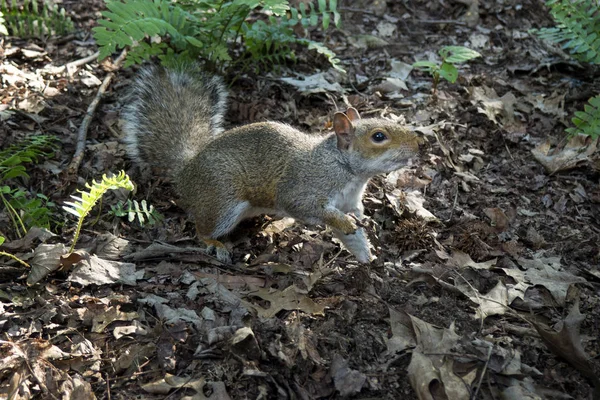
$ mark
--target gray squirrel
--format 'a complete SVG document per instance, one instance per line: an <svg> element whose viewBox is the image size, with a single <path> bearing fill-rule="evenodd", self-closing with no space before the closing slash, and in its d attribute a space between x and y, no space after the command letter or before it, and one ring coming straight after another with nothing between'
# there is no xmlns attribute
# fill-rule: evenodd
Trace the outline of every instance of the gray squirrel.
<svg viewBox="0 0 600 400"><path fill-rule="evenodd" d="M404 166L418 151L421 139L402 125L380 118L361 119L356 109L348 108L345 113L336 112L333 121L334 133L324 136L307 134L283 123L269 121L249 124L224 131L222 125L227 103L227 90L221 78L203 73L197 66L181 67L171 70L152 66L142 68L134 82L128 103L121 114L129 156L139 164L157 167L171 178L184 208L194 216L198 236L221 262L231 263L230 253L218 239L233 230L242 219L262 214L289 216L309 224L326 224L361 264L373 260L364 228L357 226L354 218L363 218L362 196L370 178L378 174L390 172Z"/></svg>

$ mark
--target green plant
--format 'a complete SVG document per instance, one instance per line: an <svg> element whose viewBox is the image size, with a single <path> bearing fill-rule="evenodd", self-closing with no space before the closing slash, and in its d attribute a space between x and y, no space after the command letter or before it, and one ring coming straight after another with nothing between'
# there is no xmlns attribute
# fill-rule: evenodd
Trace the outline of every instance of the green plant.
<svg viewBox="0 0 600 400"><path fill-rule="evenodd" d="M103 12L104 19L99 21L99 27L94 28L94 36L100 48L100 60L121 48L130 47L125 66L143 62L155 55L166 65L183 60L192 60L202 57L211 65L220 70L230 67L247 68L253 61L257 67L272 67L295 57L293 45L298 44L303 45L324 55L334 68L341 69L335 54L321 43L298 37L293 30L297 23L305 27L317 26L320 20L324 30L332 23L339 26L340 16L337 10L337 0L318 0L317 6L306 7L302 2L298 9L290 7L287 0L181 0L176 2L172 0L107 0L107 11Z"/></svg>
<svg viewBox="0 0 600 400"><path fill-rule="evenodd" d="M162 215L151 205L149 207L145 199L138 203L137 200L132 200L128 199L126 202L120 201L115 205L111 206L111 210L109 213L117 217L123 217L127 216L129 222L133 222L137 217L137 219L141 227L146 224L151 225L155 225L163 219Z"/></svg>
<svg viewBox="0 0 600 400"><path fill-rule="evenodd" d="M57 137L46 135L37 135L25 139L5 149L0 152L0 198L13 224L15 231L19 237L23 236L31 226L39 226L49 228L52 214L51 210L55 205L45 196L41 194L33 195L23 189L8 185L4 183L10 180L20 178L29 179L25 164L38 162L43 157L50 156L56 148Z"/></svg>
<svg viewBox="0 0 600 400"><path fill-rule="evenodd" d="M64 35L74 29L72 20L66 16L65 8L59 8L57 4L53 4L50 0L42 0L41 11L37 0L24 0L20 2L16 0L1 0L0 5L0 11L4 16L5 22L4 29L9 28L5 34L9 33L15 36L24 37L40 37L50 35ZM0 33L3 26L2 20L0 17Z"/></svg>
<svg viewBox="0 0 600 400"><path fill-rule="evenodd" d="M569 134L574 135L579 133L591 136L592 138L596 138L600 137L600 95L592 97L584 107L584 111L576 111L572 121L575 126L565 129Z"/></svg>
<svg viewBox="0 0 600 400"><path fill-rule="evenodd" d="M64 210L78 217L78 221L73 240L69 253L73 252L75 245L77 241L85 218L90 212L94 206L108 190L114 190L119 188L123 188L131 191L134 189L134 185L123 170L117 176L108 177L105 174L100 182L93 180L91 184L87 183L85 185L90 191L85 191L77 190L82 196L70 196L76 202L65 202Z"/></svg>
<svg viewBox="0 0 600 400"><path fill-rule="evenodd" d="M4 35L8 35L8 31L5 24L5 20L3 16L3 12L1 10L0 12L0 34Z"/></svg>
<svg viewBox="0 0 600 400"><path fill-rule="evenodd" d="M568 50L573 57L580 61L595 64L600 64L600 13L597 0L547 0L546 4L549 8L552 16L557 24L555 27L532 30L542 38L561 45L562 48ZM600 95L589 99L583 111L577 111L571 120L575 126L565 129L570 135L581 134L589 135L593 138L600 137Z"/></svg>
<svg viewBox="0 0 600 400"><path fill-rule="evenodd" d="M462 46L446 46L439 49L439 54L442 60L441 64L429 61L418 61L413 64L413 67L426 71L433 77L433 94L435 94L441 77L445 79L450 83L454 83L458 77L458 70L455 65L456 64L462 63L481 56L478 52Z"/></svg>
<svg viewBox="0 0 600 400"><path fill-rule="evenodd" d="M552 16L557 24L557 27L544 28L537 30L532 30L542 38L561 45L563 49L567 50L577 59L584 62L600 64L600 14L598 0L547 0L546 4L549 8Z"/></svg>
<svg viewBox="0 0 600 400"><path fill-rule="evenodd" d="M32 194L20 188L12 188L6 185L0 186L0 198L8 212L14 227L20 237L26 233L30 228L35 226L50 229L51 223L57 224L58 222L53 217L56 204L48 199L48 197L40 193Z"/></svg>
<svg viewBox="0 0 600 400"><path fill-rule="evenodd" d="M16 256L12 254L2 251L0 251L0 256L5 256L10 258L20 263L28 268L30 268L29 264L22 260ZM4 243L5 239L4 237L0 236L0 246Z"/></svg>

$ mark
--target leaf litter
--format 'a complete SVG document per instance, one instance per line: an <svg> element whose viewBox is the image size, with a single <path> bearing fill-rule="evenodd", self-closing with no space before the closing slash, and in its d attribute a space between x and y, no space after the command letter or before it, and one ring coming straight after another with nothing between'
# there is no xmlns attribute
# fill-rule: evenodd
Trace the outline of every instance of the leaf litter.
<svg viewBox="0 0 600 400"><path fill-rule="evenodd" d="M331 125L326 110L353 105L363 113L405 119L429 141L427 150L413 166L370 182L365 200L368 230L377 260L368 267L357 265L326 229L262 217L244 224L229 239L237 265L224 266L197 247L184 213L172 203L174 197L167 183L159 187L131 171L142 194L167 216L164 226L148 229L103 218L83 232L79 252L61 259L71 236L32 228L24 238L9 237L1 248L28 261L31 271L0 258L0 352L0 398L165 398L210 399L247 398L590 398L599 395L598 339L600 239L597 141L577 136L565 141L562 133L570 115L586 101L582 88L598 89L590 78L576 74L560 52L532 37L528 28L550 25L550 19L533 3L464 1L439 13L436 1L413 4L359 1L344 13L343 29L325 40L347 61L347 77L313 69L287 74L287 83L250 76L243 79L256 90L251 93L232 87L231 124L275 119L323 132ZM61 203L73 193L74 183L58 174L74 152L73 134L105 71L93 61L83 68L70 65L74 57L93 56L94 46L78 40L32 46L9 38L4 42L0 68L4 86L0 98L0 146L8 146L23 136L44 131L60 136L62 148L58 158L33 167L28 184ZM91 177L126 165L116 118L130 73L122 72L98 113L79 174ZM415 60L435 57L440 46L465 44L483 53L482 60L462 66L456 85L440 84L437 103L430 102L431 79L410 67ZM93 21L100 2L70 5L82 21ZM4 211L0 211L0 227L10 224ZM299 66L315 62L299 53Z"/></svg>

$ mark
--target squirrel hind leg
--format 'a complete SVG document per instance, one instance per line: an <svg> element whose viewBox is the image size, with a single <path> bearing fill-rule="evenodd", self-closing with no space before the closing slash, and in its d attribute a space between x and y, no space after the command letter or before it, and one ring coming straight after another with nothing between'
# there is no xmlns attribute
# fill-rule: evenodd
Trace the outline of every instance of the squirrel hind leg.
<svg viewBox="0 0 600 400"><path fill-rule="evenodd" d="M215 251L217 259L224 263L231 263L231 256L224 244L216 239L225 235L235 228L240 221L246 216L251 209L250 204L246 201L240 201L233 204L222 205L220 210L216 211L216 217L213 210L202 210L212 215L202 215L198 213L195 214L196 228L199 237L207 246L207 252L211 253Z"/></svg>
<svg viewBox="0 0 600 400"><path fill-rule="evenodd" d="M225 264L231 264L232 262L231 254L223 243L217 240L206 237L199 238L206 244L206 253L209 254L215 253L217 260Z"/></svg>

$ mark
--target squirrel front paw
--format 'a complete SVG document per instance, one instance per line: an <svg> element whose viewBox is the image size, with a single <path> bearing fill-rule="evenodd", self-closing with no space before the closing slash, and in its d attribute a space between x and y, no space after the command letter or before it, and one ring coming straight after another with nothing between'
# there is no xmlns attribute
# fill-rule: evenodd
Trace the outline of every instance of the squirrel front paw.
<svg viewBox="0 0 600 400"><path fill-rule="evenodd" d="M362 228L358 228L355 233L349 234L344 234L341 232L336 232L336 236L340 239L349 252L353 254L359 263L366 264L370 263L373 258L371 254L369 242L367 238L365 230Z"/></svg>

